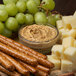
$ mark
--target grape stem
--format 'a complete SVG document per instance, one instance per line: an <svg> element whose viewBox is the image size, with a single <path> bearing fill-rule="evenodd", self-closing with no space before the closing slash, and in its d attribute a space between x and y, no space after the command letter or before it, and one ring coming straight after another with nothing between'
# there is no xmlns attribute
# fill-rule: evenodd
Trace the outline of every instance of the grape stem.
<svg viewBox="0 0 76 76"><path fill-rule="evenodd" d="M37 7L40 8L41 8L45 10L46 12L47 17L48 16L49 10L45 9L47 8L42 7L42 4L39 4L41 5Z"/></svg>

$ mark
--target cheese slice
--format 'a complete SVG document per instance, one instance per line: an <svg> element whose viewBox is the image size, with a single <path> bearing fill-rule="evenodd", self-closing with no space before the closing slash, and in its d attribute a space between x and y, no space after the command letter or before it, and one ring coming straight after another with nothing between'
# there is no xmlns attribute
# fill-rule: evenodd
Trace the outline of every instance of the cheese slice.
<svg viewBox="0 0 76 76"><path fill-rule="evenodd" d="M73 69L73 63L72 62L68 60L62 59L61 62L61 69L62 73L72 72L73 71L72 67Z"/></svg>
<svg viewBox="0 0 76 76"><path fill-rule="evenodd" d="M55 23L57 23L57 26L58 30L65 28L64 27L62 20L59 20Z"/></svg>
<svg viewBox="0 0 76 76"><path fill-rule="evenodd" d="M56 56L52 55L47 55L47 59L51 62L54 63L55 67L54 66L53 70L58 70L59 69L60 71L61 65L60 58L59 60Z"/></svg>
<svg viewBox="0 0 76 76"><path fill-rule="evenodd" d="M74 47L74 43L75 39L72 37L67 37L63 39L62 44L64 47L64 48L73 47Z"/></svg>
<svg viewBox="0 0 76 76"><path fill-rule="evenodd" d="M64 48L62 45L54 45L52 48L52 55L55 55L57 58L61 58L62 50L63 52Z"/></svg>
<svg viewBox="0 0 76 76"><path fill-rule="evenodd" d="M67 48L64 52L64 54L67 58L68 59L72 61L76 61L76 48L74 47L71 47Z"/></svg>

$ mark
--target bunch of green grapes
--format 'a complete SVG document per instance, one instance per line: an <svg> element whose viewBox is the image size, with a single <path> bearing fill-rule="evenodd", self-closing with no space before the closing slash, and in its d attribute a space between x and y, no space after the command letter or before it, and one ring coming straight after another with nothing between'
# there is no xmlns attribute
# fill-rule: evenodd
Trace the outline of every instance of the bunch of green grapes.
<svg viewBox="0 0 76 76"><path fill-rule="evenodd" d="M23 25L29 25L34 23L39 24L45 24L50 23L48 24L56 25L56 21L60 19L60 15L58 14L53 16L51 13L51 12L54 8L55 7L55 3L54 0L3 0L3 3L5 4L0 4L0 34L5 35L3 36L11 37L13 32L17 32L19 28Z"/></svg>

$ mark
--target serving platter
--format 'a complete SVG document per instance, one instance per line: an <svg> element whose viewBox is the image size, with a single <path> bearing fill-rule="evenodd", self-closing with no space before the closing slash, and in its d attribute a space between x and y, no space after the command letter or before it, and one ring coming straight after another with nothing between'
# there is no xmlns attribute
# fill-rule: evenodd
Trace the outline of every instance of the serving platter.
<svg viewBox="0 0 76 76"><path fill-rule="evenodd" d="M16 61L20 63L21 64L23 64L19 62L23 62L21 61L25 62L25 65L28 65L26 67L30 65L33 67L36 67L37 74L38 73L40 72L38 71L43 71L39 73L41 73L42 75L42 73L46 75L44 76L46 76L50 73L48 72L45 73L44 71L48 71L47 70L43 70L43 68L47 69L52 68L54 69L51 71L51 75L49 76L65 76L74 75L75 72L65 73L67 74L62 74L61 71L65 72L69 70L68 69L69 67L71 71L71 68L67 65L69 64L69 65L71 64L67 63L69 61L71 63L70 61L73 61L69 59L71 59L76 60L72 58L74 56L73 53L76 53L74 52L73 51L72 56L70 56L71 54L67 51L68 49L66 48L69 48L69 52L70 50L71 52L70 48L71 49L74 51L76 51L76 39L75 41L76 33L76 26L74 26L74 23L72 21L76 22L75 21L76 11L75 14L70 16L62 16L62 19L61 16L59 13L54 14L54 13L52 14L50 13L51 16L49 17L54 17L54 18L58 17L54 24L51 24L55 26L55 27L58 26L57 27L56 31L58 28L59 32L58 35L59 35L58 37L59 39L57 44L55 41L56 45L52 44L55 45L47 51L49 51L53 53L46 54L46 56L37 52L33 50L32 50L33 48L31 49L19 43L21 42L18 37L18 31L19 33L18 29L16 33L16 30L13 30L13 28L9 28L9 26L8 25L10 24L7 24L9 21L9 20L13 20L11 18L8 20L6 24L7 25L6 27L11 30L13 31L13 33L11 37L14 40L15 40L15 41L12 41L12 40L7 38L0 35L1 39L0 40L1 44L0 42L1 47L0 45L1 52L4 52L5 55L5 53L10 55L14 57ZM69 10L66 10L70 8L66 6L64 9L62 4L61 4L61 8L59 5L61 1L57 0L59 1L55 0L56 2L56 6L55 10L59 12L63 15L67 15L68 13L68 15L74 13L75 9L76 10L75 8L76 6L73 5L74 9L72 9L68 11ZM48 17L45 18L45 14L44 16L42 12L41 14L43 15L45 22L43 23L47 22L47 19L49 19L48 11L45 8L46 12L46 13ZM70 7L71 6L70 4L72 0L66 1L65 0L62 2L63 4L67 3ZM67 49L64 56L63 54L64 53L60 52L64 50L64 48ZM55 63L58 63L56 62L57 60L60 61L59 66ZM22 74L23 74L22 69L20 72L17 68L16 70L18 71ZM39 17L35 15L36 16L34 24L36 21L37 23L36 18L37 18ZM33 59L35 59L35 65L33 62L32 63ZM30 40L27 39L26 42L28 42L28 44L31 44L27 41L30 41ZM36 34L39 32L35 32L34 30L34 34ZM66 67L67 70L64 70L66 65L67 69ZM2 4L2 0L0 0L1 5ZM43 31L39 29L40 32L42 33L44 33L40 31ZM30 60L29 61L30 57L32 57L32 59ZM20 54L22 58L20 60ZM42 66L39 65L43 65L44 66L42 69ZM43 57L46 57L47 55L47 59ZM61 61L65 62L63 63L63 65ZM24 50L27 50L25 53ZM41 67L39 67L37 68L38 65ZM32 73L31 76L34 76ZM26 24L28 23L30 22L26 22ZM13 63L15 66L15 67L17 66ZM33 35L33 31L32 34L30 35ZM4 35L6 34L1 33ZM23 40L24 42L25 43L25 40ZM67 41L69 40L72 42ZM58 14L57 15L57 16L54 15ZM31 42L35 42L33 41L31 41ZM42 51L42 49L39 50ZM63 66L63 67L61 66L62 64ZM74 0L73 2L75 3ZM29 17L31 18L30 15ZM29 25L31 26L30 23ZM73 41L73 46L72 44ZM21 54L18 53L20 52ZM35 55L38 54L37 56ZM67 58L64 57L66 56ZM9 60L8 58L6 59ZM3 63L2 65L4 66ZM73 67L75 70L74 66ZM8 69L7 66L6 68ZM28 72L27 74L29 75ZM6 10L8 10L7 8ZM39 14L38 12L37 14ZM39 24L38 26L40 26ZM27 27L29 27L28 25ZM47 42L46 40L45 42ZM62 41L62 45L61 43ZM35 44L34 48L35 46L36 46ZM2 54L4 53L0 53ZM41 58L40 56L41 54ZM7 57L9 56L5 56ZM36 64L37 62L38 64ZM7 65L6 63L5 65ZM37 75L39 76L39 74ZM41 12L41 9L40 10ZM70 18L72 19L69 19ZM57 22L57 25L56 24ZM15 42L16 41L17 41L17 42ZM17 43L18 42L20 42L18 43ZM42 44L41 45L42 47ZM29 51L31 52L28 52ZM26 54L23 54L24 53ZM53 60L54 59L56 60ZM2 76L2 73L1 74Z"/></svg>

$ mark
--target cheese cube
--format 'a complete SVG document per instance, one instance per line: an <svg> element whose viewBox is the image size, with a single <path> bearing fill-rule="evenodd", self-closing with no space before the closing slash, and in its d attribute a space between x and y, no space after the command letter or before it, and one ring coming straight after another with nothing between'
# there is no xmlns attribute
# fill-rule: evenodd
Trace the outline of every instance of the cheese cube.
<svg viewBox="0 0 76 76"><path fill-rule="evenodd" d="M64 55L70 60L72 61L76 61L76 48L74 47L70 47L68 48L64 51Z"/></svg>
<svg viewBox="0 0 76 76"><path fill-rule="evenodd" d="M76 16L76 10L74 14L73 16Z"/></svg>
<svg viewBox="0 0 76 76"><path fill-rule="evenodd" d="M54 45L52 48L52 54L58 57L59 58L61 58L62 50L63 52L64 48L62 45Z"/></svg>
<svg viewBox="0 0 76 76"><path fill-rule="evenodd" d="M76 39L74 42L74 46L76 49Z"/></svg>
<svg viewBox="0 0 76 76"><path fill-rule="evenodd" d="M61 29L60 28L59 32L62 37L63 33L69 32L69 30L67 29L63 29L65 28Z"/></svg>
<svg viewBox="0 0 76 76"><path fill-rule="evenodd" d="M76 37L76 29L71 29L73 30L67 31L62 33L62 37L64 38L70 36L74 38Z"/></svg>
<svg viewBox="0 0 76 76"><path fill-rule="evenodd" d="M74 47L74 40L76 40L72 37L67 37L63 39L62 44L64 47L64 48L73 47Z"/></svg>
<svg viewBox="0 0 76 76"><path fill-rule="evenodd" d="M60 29L59 32L62 36L62 32L63 33L67 30L63 29Z"/></svg>
<svg viewBox="0 0 76 76"><path fill-rule="evenodd" d="M59 20L55 23L57 23L57 28L60 29L64 28L62 20Z"/></svg>
<svg viewBox="0 0 76 76"><path fill-rule="evenodd" d="M64 24L64 27L68 29L72 29L71 24L69 22L73 16L64 16L63 15L62 20Z"/></svg>
<svg viewBox="0 0 76 76"><path fill-rule="evenodd" d="M66 31L64 29L60 29L59 32L59 39L61 42L62 44L62 38L63 40L62 33Z"/></svg>
<svg viewBox="0 0 76 76"><path fill-rule="evenodd" d="M64 24L64 27L68 29L76 28L76 17L72 16L64 16L63 15L62 20Z"/></svg>
<svg viewBox="0 0 76 76"><path fill-rule="evenodd" d="M61 69L62 73L72 72L73 68L72 70L73 66L73 63L72 62L68 60L62 59L61 64Z"/></svg>
<svg viewBox="0 0 76 76"><path fill-rule="evenodd" d="M66 32L65 31L65 29L60 29L59 32L60 37L61 41L63 38L62 37L62 33Z"/></svg>
<svg viewBox="0 0 76 76"><path fill-rule="evenodd" d="M76 37L76 29L72 29L72 31L71 29L69 33L68 31L69 35L70 36L74 38Z"/></svg>
<svg viewBox="0 0 76 76"><path fill-rule="evenodd" d="M57 58L53 55L47 55L47 59L55 65L55 67L53 69L57 70L61 68L61 64L60 59Z"/></svg>
<svg viewBox="0 0 76 76"><path fill-rule="evenodd" d="M76 17L73 17L73 19L72 17L70 21L69 19L69 23L70 23L72 28L76 29Z"/></svg>

